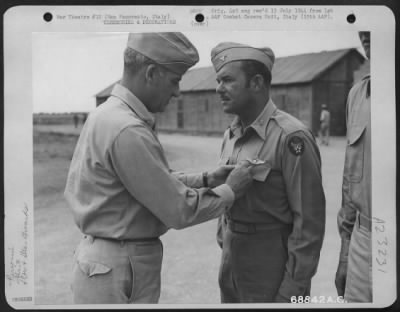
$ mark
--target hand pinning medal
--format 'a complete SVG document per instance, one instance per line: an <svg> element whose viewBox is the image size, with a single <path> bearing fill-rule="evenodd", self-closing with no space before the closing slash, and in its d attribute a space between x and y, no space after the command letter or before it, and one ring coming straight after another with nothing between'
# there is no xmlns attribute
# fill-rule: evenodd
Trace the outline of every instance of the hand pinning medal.
<svg viewBox="0 0 400 312"><path fill-rule="evenodd" d="M294 136L290 138L288 142L288 147L291 153L296 156L299 156L303 154L305 147L304 141L301 137L297 136Z"/></svg>

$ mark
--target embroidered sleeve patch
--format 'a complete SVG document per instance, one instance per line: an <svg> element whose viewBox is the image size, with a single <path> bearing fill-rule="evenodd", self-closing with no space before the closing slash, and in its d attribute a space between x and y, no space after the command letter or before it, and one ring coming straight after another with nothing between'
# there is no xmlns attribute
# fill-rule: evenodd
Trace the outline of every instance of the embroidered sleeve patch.
<svg viewBox="0 0 400 312"><path fill-rule="evenodd" d="M294 136L290 138L288 142L288 147L290 151L293 155L298 156L302 155L304 152L305 146L304 142L302 138L298 136Z"/></svg>

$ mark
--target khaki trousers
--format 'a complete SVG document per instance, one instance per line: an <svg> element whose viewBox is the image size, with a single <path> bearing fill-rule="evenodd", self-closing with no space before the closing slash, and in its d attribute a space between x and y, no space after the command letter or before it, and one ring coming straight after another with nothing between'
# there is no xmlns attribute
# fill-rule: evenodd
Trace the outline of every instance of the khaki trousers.
<svg viewBox="0 0 400 312"><path fill-rule="evenodd" d="M291 225L285 227L272 229L253 234L240 233L232 231L228 226L224 231L222 246L222 257L219 274L219 280L221 299L221 303L257 303L274 302L276 296L282 282L285 272L285 268L288 256L287 245L288 238L292 229Z"/></svg>
<svg viewBox="0 0 400 312"><path fill-rule="evenodd" d="M371 232L363 227L359 223L359 217L358 217L352 233L349 250L347 275L344 299L350 302L372 302L372 259L371 236Z"/></svg>
<svg viewBox="0 0 400 312"><path fill-rule="evenodd" d="M79 304L99 304L158 303L160 295L160 279L163 251L162 242L158 239L151 241L132 242L107 240L86 236L81 241L74 255L73 276L72 288L74 303Z"/></svg>

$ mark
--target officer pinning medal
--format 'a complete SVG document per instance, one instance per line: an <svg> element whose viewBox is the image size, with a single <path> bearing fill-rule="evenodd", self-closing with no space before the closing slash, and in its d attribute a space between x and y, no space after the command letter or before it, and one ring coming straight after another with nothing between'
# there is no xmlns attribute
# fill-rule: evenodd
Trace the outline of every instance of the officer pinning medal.
<svg viewBox="0 0 400 312"><path fill-rule="evenodd" d="M70 167L64 195L69 203L76 224L82 233L82 240L75 251L72 288L74 302L81 304L140 303L158 303L160 295L163 246L159 237L171 229L180 229L195 225L218 217L229 210L235 201L244 195L253 182L250 171L251 165L247 162L238 166L223 165L214 170L196 174L187 174L171 170L155 131L155 119L153 114L164 110L171 98L180 96L179 83L183 74L199 60L198 52L191 42L181 33L130 33L124 55L124 66L121 80L114 87L108 100L91 113L81 132Z"/></svg>

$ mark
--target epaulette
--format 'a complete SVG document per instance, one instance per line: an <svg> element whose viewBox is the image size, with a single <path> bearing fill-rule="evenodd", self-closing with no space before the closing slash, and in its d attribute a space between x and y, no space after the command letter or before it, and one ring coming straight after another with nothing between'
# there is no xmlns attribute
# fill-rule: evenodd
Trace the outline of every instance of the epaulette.
<svg viewBox="0 0 400 312"><path fill-rule="evenodd" d="M296 118L289 114L280 110L278 110L272 117L276 122L279 127L285 132L283 133L290 134L299 131L306 131L308 130L306 126L300 121Z"/></svg>

